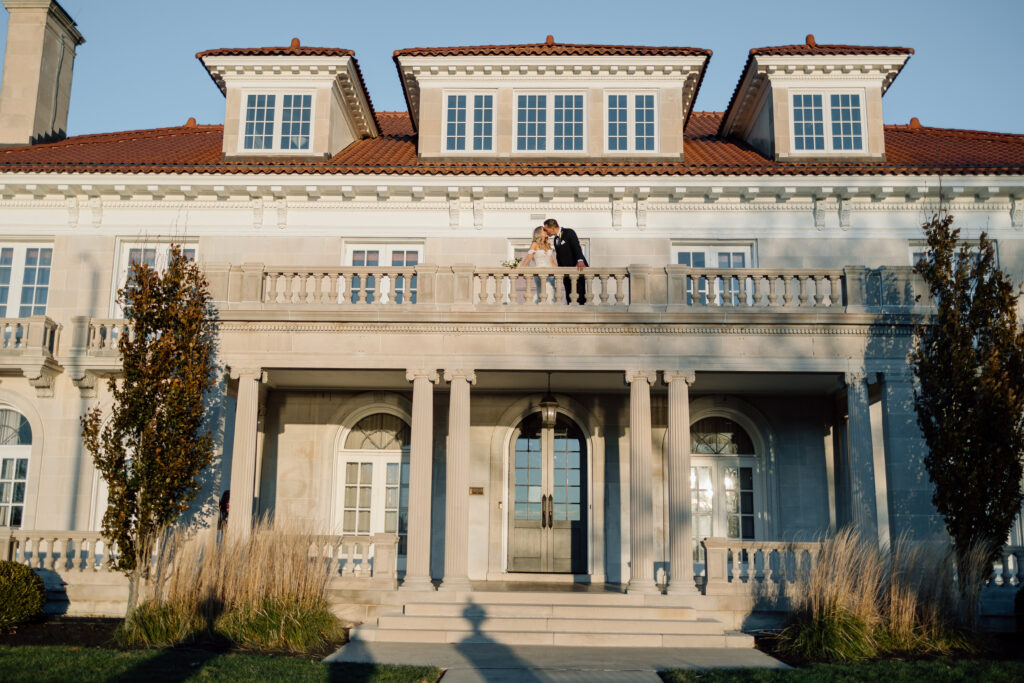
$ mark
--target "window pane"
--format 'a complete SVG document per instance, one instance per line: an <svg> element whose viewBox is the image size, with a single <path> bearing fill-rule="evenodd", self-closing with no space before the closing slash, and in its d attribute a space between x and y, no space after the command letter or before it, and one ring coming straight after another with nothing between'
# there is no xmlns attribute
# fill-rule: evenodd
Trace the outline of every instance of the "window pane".
<svg viewBox="0 0 1024 683"><path fill-rule="evenodd" d="M624 151L628 149L627 127L628 123L627 95L609 95L608 100L608 147L610 151Z"/></svg>
<svg viewBox="0 0 1024 683"><path fill-rule="evenodd" d="M654 100L654 95L635 95L634 121L635 135L635 149L641 151L650 151L655 149L654 123L655 119Z"/></svg>
<svg viewBox="0 0 1024 683"><path fill-rule="evenodd" d="M816 122L822 120L821 95L798 95L793 95L793 119L794 145L796 150L824 150L824 140L823 129Z"/></svg>
<svg viewBox="0 0 1024 683"><path fill-rule="evenodd" d="M281 149L295 149L302 150L309 149L310 141L311 95L283 95L282 107L281 144Z"/></svg>
<svg viewBox="0 0 1024 683"><path fill-rule="evenodd" d="M464 150L466 141L466 95L449 95L447 105L447 132L446 148L450 151Z"/></svg>
<svg viewBox="0 0 1024 683"><path fill-rule="evenodd" d="M243 148L252 150L273 149L275 95L249 95L247 98L245 115L246 131L243 142Z"/></svg>
<svg viewBox="0 0 1024 683"><path fill-rule="evenodd" d="M554 133L553 148L557 151L579 151L583 149L582 123L583 119L583 99L581 95L554 95Z"/></svg>
<svg viewBox="0 0 1024 683"><path fill-rule="evenodd" d="M855 128L851 121L860 121L860 99L858 94L844 94L842 95L832 95L830 99L830 106L832 122L832 145L834 150L850 150L861 149L862 143L862 137L859 123Z"/></svg>
<svg viewBox="0 0 1024 683"><path fill-rule="evenodd" d="M493 125L493 95L475 95L473 110L473 149L479 151L492 149Z"/></svg>
<svg viewBox="0 0 1024 683"><path fill-rule="evenodd" d="M546 123L546 110L547 102L546 95L519 95L517 99L517 134L516 149L522 151L528 151L545 150L547 130Z"/></svg>
<svg viewBox="0 0 1024 683"><path fill-rule="evenodd" d="M19 317L25 317L45 314L52 257L52 248L28 248L26 252L26 263L24 271L19 312Z"/></svg>

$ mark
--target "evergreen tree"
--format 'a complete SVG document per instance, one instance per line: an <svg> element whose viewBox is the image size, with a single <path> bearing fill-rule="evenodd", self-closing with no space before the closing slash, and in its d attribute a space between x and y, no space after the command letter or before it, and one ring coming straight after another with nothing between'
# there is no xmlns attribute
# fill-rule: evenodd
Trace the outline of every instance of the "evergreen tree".
<svg viewBox="0 0 1024 683"><path fill-rule="evenodd" d="M117 340L123 367L121 376L109 379L108 386L114 402L108 421L97 407L82 416L82 437L109 489L108 504L103 519L103 538L118 545L119 553L113 566L129 576L129 613L137 606L140 579L146 575L148 558L159 535L185 512L198 494L198 474L212 462L213 444L209 431L203 429L205 395L215 382L216 319L206 281L197 264L185 257L179 246L172 245L166 270L163 274L143 263L132 263L126 284L118 293L118 301L125 313L128 330Z"/></svg>
<svg viewBox="0 0 1024 683"><path fill-rule="evenodd" d="M929 248L915 269L927 283L937 313L917 328L917 344L910 358L918 383L914 398L919 421L928 449L924 462L934 487L933 501L952 538L961 572L971 567L968 557L972 544L982 544L988 552L988 567L998 555L1021 504L1022 454L1024 450L1024 337L1017 319L1018 293L1007 276L998 268L993 244L983 232L976 250L961 243L951 215L935 215L923 226ZM984 577L963 577L962 589Z"/></svg>

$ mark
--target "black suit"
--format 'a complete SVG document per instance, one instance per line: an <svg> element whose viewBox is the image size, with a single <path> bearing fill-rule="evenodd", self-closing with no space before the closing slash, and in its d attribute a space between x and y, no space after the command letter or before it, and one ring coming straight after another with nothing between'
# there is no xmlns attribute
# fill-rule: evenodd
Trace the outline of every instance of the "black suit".
<svg viewBox="0 0 1024 683"><path fill-rule="evenodd" d="M589 266L583 252L577 235L572 229L561 228L559 233L555 237L554 246L557 265L561 267L576 267L581 260L585 266ZM581 276L577 278L577 290L579 294L579 302L582 306L585 302L585 278ZM567 303L571 303L570 294L572 283L570 276L564 276L564 284Z"/></svg>

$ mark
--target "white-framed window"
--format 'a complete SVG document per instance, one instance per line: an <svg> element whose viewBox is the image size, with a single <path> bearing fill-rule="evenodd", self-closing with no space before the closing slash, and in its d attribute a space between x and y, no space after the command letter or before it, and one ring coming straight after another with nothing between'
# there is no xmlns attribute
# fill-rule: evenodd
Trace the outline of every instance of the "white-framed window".
<svg viewBox="0 0 1024 683"><path fill-rule="evenodd" d="M864 97L862 92L794 92L791 99L792 129L792 150L796 153L832 152L845 153L867 153L867 138L865 128Z"/></svg>
<svg viewBox="0 0 1024 683"><path fill-rule="evenodd" d="M251 151L278 151L309 150L311 142L312 116L312 93L243 93L243 129L239 144L242 150Z"/></svg>
<svg viewBox="0 0 1024 683"><path fill-rule="evenodd" d="M0 318L11 317L26 317L36 315L45 315L46 311L52 261L52 246L43 244L8 244L0 247Z"/></svg>
<svg viewBox="0 0 1024 683"><path fill-rule="evenodd" d="M752 246L748 243L725 243L716 245L702 244L681 244L673 245L672 263L698 269L740 269L752 267ZM718 277L711 274L687 278L687 305L722 305L724 301L736 306L739 302L739 296L742 285L738 277Z"/></svg>
<svg viewBox="0 0 1024 683"><path fill-rule="evenodd" d="M632 92L634 93L606 93L606 119L607 123L606 150L612 152L657 152L657 99L654 93Z"/></svg>
<svg viewBox="0 0 1024 683"><path fill-rule="evenodd" d="M516 124L515 149L519 152L585 152L586 119L585 96L581 93L517 93L515 98L516 104Z"/></svg>
<svg viewBox="0 0 1024 683"><path fill-rule="evenodd" d="M7 407L0 406L0 527L20 527L22 523L28 472L31 453L32 431L27 419L18 412Z"/></svg>
<svg viewBox="0 0 1024 683"><path fill-rule="evenodd" d="M752 439L738 423L726 417L715 416L701 419L691 425L691 471L690 475L694 560L700 561L700 541L707 537L719 537L734 540L751 540L761 537L764 512L764 486L760 460L755 451Z"/></svg>
<svg viewBox="0 0 1024 683"><path fill-rule="evenodd" d="M910 265L915 266L924 259L927 249L927 243L922 240L911 240L908 246L909 259ZM977 241L966 241L965 243L968 247L968 252L977 259L980 252ZM998 266L999 260L998 244L995 240L991 240L995 257L995 265ZM956 258L959 258L959 248L956 253Z"/></svg>
<svg viewBox="0 0 1024 683"><path fill-rule="evenodd" d="M531 238L514 238L508 240L508 254L510 259L515 258L524 259L528 253L532 242ZM581 248L588 263L590 262L590 256L589 252L590 238L579 238Z"/></svg>
<svg viewBox="0 0 1024 683"><path fill-rule="evenodd" d="M494 111L495 93L445 93L445 136L444 149L448 152L489 152L494 150Z"/></svg>
<svg viewBox="0 0 1024 683"><path fill-rule="evenodd" d="M117 302L117 292L124 287L127 282L130 268L133 263L142 263L160 272L166 271L171 249L171 242L166 241L145 242L121 242L117 267L117 275L112 293L112 302L111 307L113 317L120 317L124 314ZM179 244L184 256L190 260L196 260L198 252L196 243Z"/></svg>
<svg viewBox="0 0 1024 683"><path fill-rule="evenodd" d="M414 243L353 243L346 246L346 265L369 270L391 267L410 267L418 265L422 259L423 244ZM372 303L376 296L389 296L394 292L394 303L404 303L405 292L408 291L410 303L416 304L417 280L415 274L411 277L407 288L404 275L397 275L392 283L390 277L379 283L374 275L361 276L355 274L351 279L348 295L350 303L357 303L364 288L366 303Z"/></svg>
<svg viewBox="0 0 1024 683"><path fill-rule="evenodd" d="M406 548L408 521L409 455L410 434L409 427L400 417L387 413L375 413L359 420L347 435L338 456L338 476L335 512L335 523L345 535L371 535L375 533L393 533L399 536L398 553L402 558L398 566L402 569Z"/></svg>

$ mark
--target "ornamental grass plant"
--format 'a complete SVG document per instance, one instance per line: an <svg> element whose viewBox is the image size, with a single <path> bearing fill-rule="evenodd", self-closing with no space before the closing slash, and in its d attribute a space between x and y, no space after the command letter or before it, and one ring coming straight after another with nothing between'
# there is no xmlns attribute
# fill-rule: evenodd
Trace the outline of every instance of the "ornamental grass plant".
<svg viewBox="0 0 1024 683"><path fill-rule="evenodd" d="M306 653L319 653L345 640L342 626L327 605L326 590L329 578L327 561L316 552L320 537L311 527L296 523L272 523L264 519L245 537L227 532L220 539L215 529L170 531L164 536L148 586L148 599L126 619L119 640L126 645L166 646L203 639L226 640L241 648Z"/></svg>
<svg viewBox="0 0 1024 683"><path fill-rule="evenodd" d="M827 662L862 661L894 654L928 655L970 651L975 648L970 634L979 586L958 586L953 550L935 544L915 543L901 537L891 548L880 548L850 527L823 541L818 558L797 595L791 621L778 637L776 650L782 657L799 662ZM989 554L979 547L972 555L973 562L983 562ZM983 575L975 568L968 568L967 576Z"/></svg>

